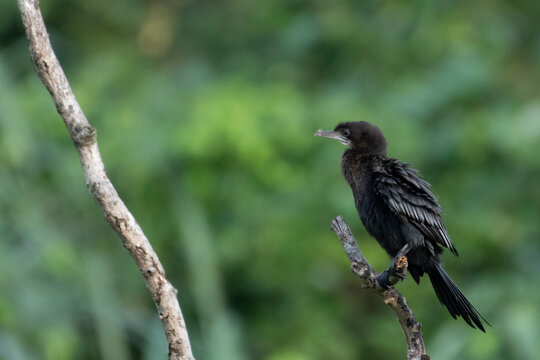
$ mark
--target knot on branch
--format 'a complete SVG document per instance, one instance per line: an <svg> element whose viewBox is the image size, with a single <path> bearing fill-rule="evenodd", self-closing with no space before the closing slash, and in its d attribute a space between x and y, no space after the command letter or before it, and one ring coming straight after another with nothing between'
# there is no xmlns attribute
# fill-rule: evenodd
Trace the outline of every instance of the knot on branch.
<svg viewBox="0 0 540 360"><path fill-rule="evenodd" d="M76 146L86 146L95 143L97 139L97 133L96 129L89 125L82 125L73 127L72 134L72 138Z"/></svg>

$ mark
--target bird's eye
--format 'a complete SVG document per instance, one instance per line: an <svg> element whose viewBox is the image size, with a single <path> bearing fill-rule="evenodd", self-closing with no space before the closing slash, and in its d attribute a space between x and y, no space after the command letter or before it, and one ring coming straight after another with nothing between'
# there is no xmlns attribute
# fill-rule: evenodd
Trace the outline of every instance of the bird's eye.
<svg viewBox="0 0 540 360"><path fill-rule="evenodd" d="M342 133L343 133L344 136L348 138L350 135L350 130L348 129L344 129Z"/></svg>

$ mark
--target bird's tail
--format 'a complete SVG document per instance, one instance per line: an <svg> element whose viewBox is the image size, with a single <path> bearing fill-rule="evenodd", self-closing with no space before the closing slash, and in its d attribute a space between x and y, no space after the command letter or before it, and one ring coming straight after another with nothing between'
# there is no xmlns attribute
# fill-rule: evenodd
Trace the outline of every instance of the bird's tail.
<svg viewBox="0 0 540 360"><path fill-rule="evenodd" d="M438 298L442 304L446 306L452 317L455 319L460 316L472 327L477 328L484 332L485 330L480 319L482 319L486 324L490 325L485 319L474 307L467 299L457 286L447 274L439 263L433 262L428 272L430 280Z"/></svg>

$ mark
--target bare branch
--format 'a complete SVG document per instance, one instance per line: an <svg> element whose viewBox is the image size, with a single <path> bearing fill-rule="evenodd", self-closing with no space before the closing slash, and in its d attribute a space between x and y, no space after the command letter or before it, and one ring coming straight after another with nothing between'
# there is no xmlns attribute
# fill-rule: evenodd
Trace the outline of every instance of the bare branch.
<svg viewBox="0 0 540 360"><path fill-rule="evenodd" d="M39 0L17 0L29 43L30 56L37 74L53 98L55 105L67 128L79 155L86 179L86 184L96 203L101 209L109 223L122 239L123 244L135 261L145 280L147 286L157 307L169 347L169 359L193 360L193 357L186 327L176 295L177 291L167 279L164 269L146 236L118 195L106 173L97 144L96 131L88 122L74 95L52 48L39 6Z"/></svg>
<svg viewBox="0 0 540 360"><path fill-rule="evenodd" d="M351 263L352 270L361 280L363 288L370 288L382 297L384 303L389 305L392 308L400 323L404 332L407 345L407 360L428 360L431 358L426 354L421 329L421 324L416 320L412 311L408 305L405 299L398 291L393 288L387 291L380 287L376 280L377 274L363 255L356 242L352 234L350 229L341 216L339 216L332 220L331 230L335 232L340 240L345 251ZM394 269L396 272L404 274L407 269L407 264L406 257L402 256L396 261ZM401 279L397 276L390 276L390 282L393 286Z"/></svg>

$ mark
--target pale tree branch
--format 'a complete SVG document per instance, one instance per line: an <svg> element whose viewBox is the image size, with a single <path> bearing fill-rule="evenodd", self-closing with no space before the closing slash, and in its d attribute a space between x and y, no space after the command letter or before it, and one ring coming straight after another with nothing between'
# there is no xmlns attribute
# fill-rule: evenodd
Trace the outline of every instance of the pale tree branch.
<svg viewBox="0 0 540 360"><path fill-rule="evenodd" d="M382 297L383 302L391 307L398 319L404 333L407 346L407 360L429 360L430 358L426 353L421 330L421 324L416 320L414 315L403 296L396 290L393 287L387 291L380 287L376 279L378 274L374 270L363 255L356 242L350 229L341 216L339 216L332 220L331 230L335 232L340 240L345 251L351 263L353 273L360 278L364 288L369 288ZM395 263L394 270L398 273L404 274L407 269L407 262L406 257L402 257ZM397 276L391 276L389 280L392 285L396 284L401 278Z"/></svg>
<svg viewBox="0 0 540 360"><path fill-rule="evenodd" d="M38 0L17 0L29 43L30 56L37 74L53 98L55 105L67 128L79 155L86 179L87 186L95 202L101 209L109 223L122 239L123 244L135 261L144 279L159 313L169 348L169 360L194 360L186 327L176 295L177 291L167 279L164 269L146 236L117 193L106 173L97 144L95 129L89 124L72 91L52 48L40 9Z"/></svg>

